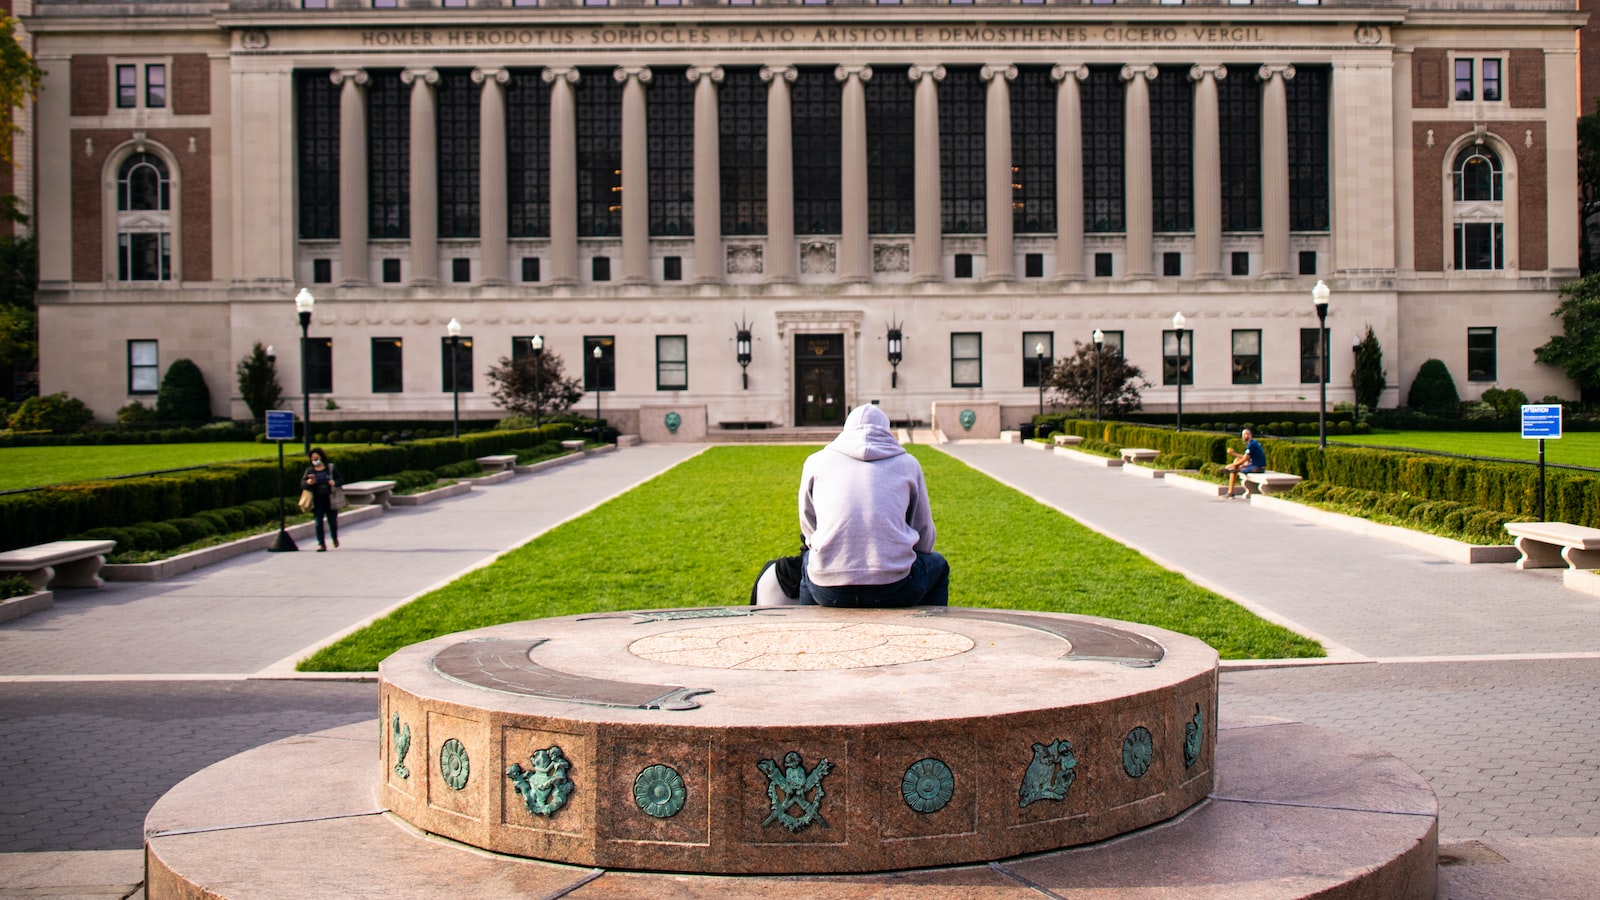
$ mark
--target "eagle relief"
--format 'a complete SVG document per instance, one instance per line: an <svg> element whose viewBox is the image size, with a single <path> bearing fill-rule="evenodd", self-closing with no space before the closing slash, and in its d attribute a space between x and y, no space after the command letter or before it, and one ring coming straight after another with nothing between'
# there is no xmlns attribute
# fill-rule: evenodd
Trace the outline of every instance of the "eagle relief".
<svg viewBox="0 0 1600 900"><path fill-rule="evenodd" d="M1076 777L1077 760L1070 741L1059 739L1046 746L1035 741L1033 745L1033 759L1029 764L1019 790L1021 807L1026 807L1034 802L1042 800L1064 800Z"/></svg>

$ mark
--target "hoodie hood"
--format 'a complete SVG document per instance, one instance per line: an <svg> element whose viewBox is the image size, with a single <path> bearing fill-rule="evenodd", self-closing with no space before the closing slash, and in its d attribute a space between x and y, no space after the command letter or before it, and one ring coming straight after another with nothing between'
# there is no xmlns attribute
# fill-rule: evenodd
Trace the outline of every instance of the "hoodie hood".
<svg viewBox="0 0 1600 900"><path fill-rule="evenodd" d="M904 450L890 430L887 415L875 405L863 405L850 412L839 436L828 445L829 449L858 460L872 461L904 454Z"/></svg>

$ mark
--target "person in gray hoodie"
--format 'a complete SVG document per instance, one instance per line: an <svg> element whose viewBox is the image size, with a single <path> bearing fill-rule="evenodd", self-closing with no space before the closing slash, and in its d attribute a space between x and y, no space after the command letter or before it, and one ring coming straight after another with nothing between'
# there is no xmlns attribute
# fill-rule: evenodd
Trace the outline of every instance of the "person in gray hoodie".
<svg viewBox="0 0 1600 900"><path fill-rule="evenodd" d="M949 565L943 556L933 551L936 533L921 465L895 439L885 414L876 406L864 405L851 411L839 436L804 462L799 493L799 514L802 537L807 548L803 555L799 602L836 607L897 607L948 604Z"/></svg>

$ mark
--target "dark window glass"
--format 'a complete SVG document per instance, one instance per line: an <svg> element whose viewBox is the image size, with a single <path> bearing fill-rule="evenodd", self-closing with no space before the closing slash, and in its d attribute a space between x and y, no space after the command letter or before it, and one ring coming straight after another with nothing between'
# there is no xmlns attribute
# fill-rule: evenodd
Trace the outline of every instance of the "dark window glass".
<svg viewBox="0 0 1600 900"><path fill-rule="evenodd" d="M1323 355L1318 351L1318 335L1323 331L1319 328L1301 328L1300 333L1300 383L1317 383L1318 375L1322 368ZM1323 381L1329 380L1324 372Z"/></svg>
<svg viewBox="0 0 1600 900"><path fill-rule="evenodd" d="M442 391L448 393L456 393L458 384L460 394L473 392L473 340L465 335L459 337L459 346L455 348L455 362L452 375L452 339L448 336L441 337L441 357Z"/></svg>
<svg viewBox="0 0 1600 900"><path fill-rule="evenodd" d="M331 283L332 279L331 274L331 259L325 258L317 258L313 260L313 283Z"/></svg>
<svg viewBox="0 0 1600 900"><path fill-rule="evenodd" d="M971 254L965 253L959 253L954 255L954 277L959 278L969 278L973 277L973 258Z"/></svg>
<svg viewBox="0 0 1600 900"><path fill-rule="evenodd" d="M1193 87L1187 78L1187 68L1161 67L1157 78L1149 84L1152 161L1153 227L1156 232L1186 232L1194 229L1193 201Z"/></svg>
<svg viewBox="0 0 1600 900"><path fill-rule="evenodd" d="M1017 235L1056 232L1056 86L1051 79L1049 66L1018 66L1018 78L1011 85L1013 228Z"/></svg>
<svg viewBox="0 0 1600 900"><path fill-rule="evenodd" d="M653 70L653 78L648 87L647 121L648 197L649 234L667 236L690 235L694 234L694 83L689 82L684 68L661 68Z"/></svg>
<svg viewBox="0 0 1600 900"><path fill-rule="evenodd" d="M1478 382L1495 381L1497 376L1496 327L1473 327L1468 329L1467 340L1467 357L1468 381Z"/></svg>
<svg viewBox="0 0 1600 900"><path fill-rule="evenodd" d="M149 108L165 108L167 104L166 66L162 64L150 64L145 66L145 106Z"/></svg>
<svg viewBox="0 0 1600 900"><path fill-rule="evenodd" d="M129 340L127 344L128 362L128 394L154 394L158 392L160 379L158 349L158 340Z"/></svg>
<svg viewBox="0 0 1600 900"><path fill-rule="evenodd" d="M170 185L165 164L160 157L150 153L135 153L123 162L119 172L118 187L118 209L122 211L170 211Z"/></svg>
<svg viewBox="0 0 1600 900"><path fill-rule="evenodd" d="M367 102L368 122L369 236L374 239L409 237L409 176L410 86L401 83L399 70L368 70Z"/></svg>
<svg viewBox="0 0 1600 900"><path fill-rule="evenodd" d="M533 355L533 336L514 336L512 339L512 353L511 358L514 363Z"/></svg>
<svg viewBox="0 0 1600 900"><path fill-rule="evenodd" d="M1107 330L1103 331L1104 337L1103 348L1103 352L1110 354L1114 353L1119 356L1123 355L1124 341L1124 334L1121 330L1116 331Z"/></svg>
<svg viewBox="0 0 1600 900"><path fill-rule="evenodd" d="M1176 277L1181 276L1181 253L1177 252L1164 252L1162 257L1163 263L1163 275L1167 277Z"/></svg>
<svg viewBox="0 0 1600 900"><path fill-rule="evenodd" d="M401 260L397 258L384 258L381 263L381 277L383 283L399 283L401 280Z"/></svg>
<svg viewBox="0 0 1600 900"><path fill-rule="evenodd" d="M1024 276L1028 278L1039 278L1043 277L1043 254L1039 253L1028 253L1024 255Z"/></svg>
<svg viewBox="0 0 1600 900"><path fill-rule="evenodd" d="M1111 253L1107 252L1098 252L1094 254L1094 273L1095 277L1106 277L1108 278L1113 276L1113 258Z"/></svg>
<svg viewBox="0 0 1600 900"><path fill-rule="evenodd" d="M1053 332L1024 332L1022 336L1022 387L1039 387L1042 373L1047 376L1054 363Z"/></svg>
<svg viewBox="0 0 1600 900"><path fill-rule="evenodd" d="M339 237L340 107L340 86L332 83L328 70L302 70L295 73L298 148L299 236L303 239L332 239Z"/></svg>
<svg viewBox="0 0 1600 900"><path fill-rule="evenodd" d="M305 344L306 393L333 393L333 370L332 339L325 337L308 337Z"/></svg>
<svg viewBox="0 0 1600 900"><path fill-rule="evenodd" d="M386 337L371 339L372 393L397 393L403 391L402 342L400 338Z"/></svg>
<svg viewBox="0 0 1600 900"><path fill-rule="evenodd" d="M914 101L916 86L908 77L906 67L874 67L874 76L864 84L866 116L868 231L877 234L909 234L915 230L915 166Z"/></svg>
<svg viewBox="0 0 1600 900"><path fill-rule="evenodd" d="M663 258L663 280L668 281L677 281L682 280L682 258L678 256L667 256Z"/></svg>
<svg viewBox="0 0 1600 900"><path fill-rule="evenodd" d="M550 86L544 83L539 69L514 69L506 87L508 207L508 232L511 237L548 237L550 216L548 194L549 170Z"/></svg>
<svg viewBox="0 0 1600 900"><path fill-rule="evenodd" d="M521 280L524 282L537 282L541 280L541 270L540 259L537 257L523 257L521 261Z"/></svg>
<svg viewBox="0 0 1600 900"><path fill-rule="evenodd" d="M986 177L985 170L986 86L981 80L979 67L948 67L946 77L938 87L941 191L941 227L944 234L978 234L986 231Z"/></svg>
<svg viewBox="0 0 1600 900"><path fill-rule="evenodd" d="M1474 61L1468 57L1455 60L1454 68L1455 100L1460 101L1470 101L1474 99Z"/></svg>
<svg viewBox="0 0 1600 900"><path fill-rule="evenodd" d="M982 387L982 333L952 333L951 338L951 384L952 388L967 387Z"/></svg>
<svg viewBox="0 0 1600 900"><path fill-rule="evenodd" d="M372 0L372 4L373 8L394 8L398 7L399 0Z"/></svg>
<svg viewBox="0 0 1600 900"><path fill-rule="evenodd" d="M841 86L834 76L833 67L800 67L791 86L795 233L799 235L835 234L841 231Z"/></svg>
<svg viewBox="0 0 1600 900"><path fill-rule="evenodd" d="M1261 168L1261 85L1254 75L1256 66L1247 65L1230 70L1230 76L1218 82L1222 200L1222 230L1226 232L1245 232L1260 231L1262 227Z"/></svg>
<svg viewBox="0 0 1600 900"><path fill-rule="evenodd" d="M119 281L161 281L170 278L170 239L168 234L156 232L119 233Z"/></svg>
<svg viewBox="0 0 1600 900"><path fill-rule="evenodd" d="M687 390L687 337L680 336L657 336L656 341L656 357L657 361L656 382L658 390Z"/></svg>
<svg viewBox="0 0 1600 900"><path fill-rule="evenodd" d="M1454 200L1458 202L1471 201L1503 201L1502 168L1496 153L1490 146L1473 144L1463 148L1457 156L1453 174Z"/></svg>
<svg viewBox="0 0 1600 900"><path fill-rule="evenodd" d="M586 69L574 87L577 125L578 209L578 235L583 236L620 236L623 195L621 168L621 84L615 81L610 69Z"/></svg>
<svg viewBox="0 0 1600 900"><path fill-rule="evenodd" d="M1501 223L1475 222L1471 223L1456 223L1455 228L1455 270L1496 270L1504 268L1503 253L1503 227Z"/></svg>
<svg viewBox="0 0 1600 900"><path fill-rule="evenodd" d="M440 83L436 86L437 130L438 236L444 238L474 238L479 236L480 220L479 198L480 150L479 141L481 86L472 82L468 69L440 69Z"/></svg>
<svg viewBox="0 0 1600 900"><path fill-rule="evenodd" d="M1193 330L1185 329L1182 333L1181 348L1179 344L1179 332L1175 330L1164 330L1162 334L1163 350L1163 385L1176 385L1181 368L1183 385L1193 384Z"/></svg>
<svg viewBox="0 0 1600 900"><path fill-rule="evenodd" d="M1261 350L1261 332L1257 330L1233 330L1232 335L1232 384L1260 384L1262 379Z"/></svg>
<svg viewBox="0 0 1600 900"><path fill-rule="evenodd" d="M1082 87L1084 229L1086 233L1124 232L1124 198L1125 184L1123 162L1124 128L1124 88L1117 68L1092 67L1089 77Z"/></svg>
<svg viewBox="0 0 1600 900"><path fill-rule="evenodd" d="M328 0L302 0L301 4L302 8L309 9L326 9L328 4Z"/></svg>
<svg viewBox="0 0 1600 900"><path fill-rule="evenodd" d="M591 264L591 280L597 282L609 281L611 276L610 258L606 256L597 256L592 259Z"/></svg>
<svg viewBox="0 0 1600 900"><path fill-rule="evenodd" d="M457 283L466 283L471 281L471 266L469 258L462 258L458 257L451 260L452 276L452 282Z"/></svg>
<svg viewBox="0 0 1600 900"><path fill-rule="evenodd" d="M1250 273L1250 260L1248 251L1235 251L1231 253L1231 274L1235 276L1248 276Z"/></svg>
<svg viewBox="0 0 1600 900"><path fill-rule="evenodd" d="M1481 76L1482 100L1487 101L1498 101L1502 99L1501 88L1501 60L1493 58L1484 58L1481 63Z"/></svg>
<svg viewBox="0 0 1600 900"><path fill-rule="evenodd" d="M1290 183L1290 228L1296 231L1328 231L1330 218L1329 169L1329 85L1331 81L1331 68L1326 66L1297 67L1296 77L1287 83L1288 140Z"/></svg>
<svg viewBox="0 0 1600 900"><path fill-rule="evenodd" d="M583 388L586 392L605 391L615 391L615 342L613 336L585 336L583 347L584 381ZM595 352L596 347L600 349L600 357L596 359Z"/></svg>
<svg viewBox="0 0 1600 900"><path fill-rule="evenodd" d="M728 67L718 93L721 214L721 228L725 235L761 235L767 233L767 84L760 80L758 67Z"/></svg>
<svg viewBox="0 0 1600 900"><path fill-rule="evenodd" d="M1312 275L1317 274L1317 255L1316 251L1299 251L1299 274L1304 275Z"/></svg>
<svg viewBox="0 0 1600 900"><path fill-rule="evenodd" d="M116 104L118 108L136 108L138 101L137 66L133 65L117 65L116 69L117 87L117 97Z"/></svg>

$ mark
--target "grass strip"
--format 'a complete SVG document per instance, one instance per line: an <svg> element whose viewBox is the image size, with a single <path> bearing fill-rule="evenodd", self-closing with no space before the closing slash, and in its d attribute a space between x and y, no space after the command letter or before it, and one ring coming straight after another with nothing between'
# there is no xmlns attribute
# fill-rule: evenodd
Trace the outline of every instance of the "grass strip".
<svg viewBox="0 0 1600 900"><path fill-rule="evenodd" d="M383 658L402 647L440 635L506 622L600 611L745 604L759 567L768 559L797 552L796 493L801 462L815 447L715 447L579 518L559 526L496 561L414 601L385 618L317 652L298 666L301 671L372 671ZM1321 645L1262 619L1020 493L929 447L912 447L925 469L939 534L938 547L952 562L952 605L1080 613L1143 622L1196 636L1216 647L1224 658L1322 657Z"/></svg>

